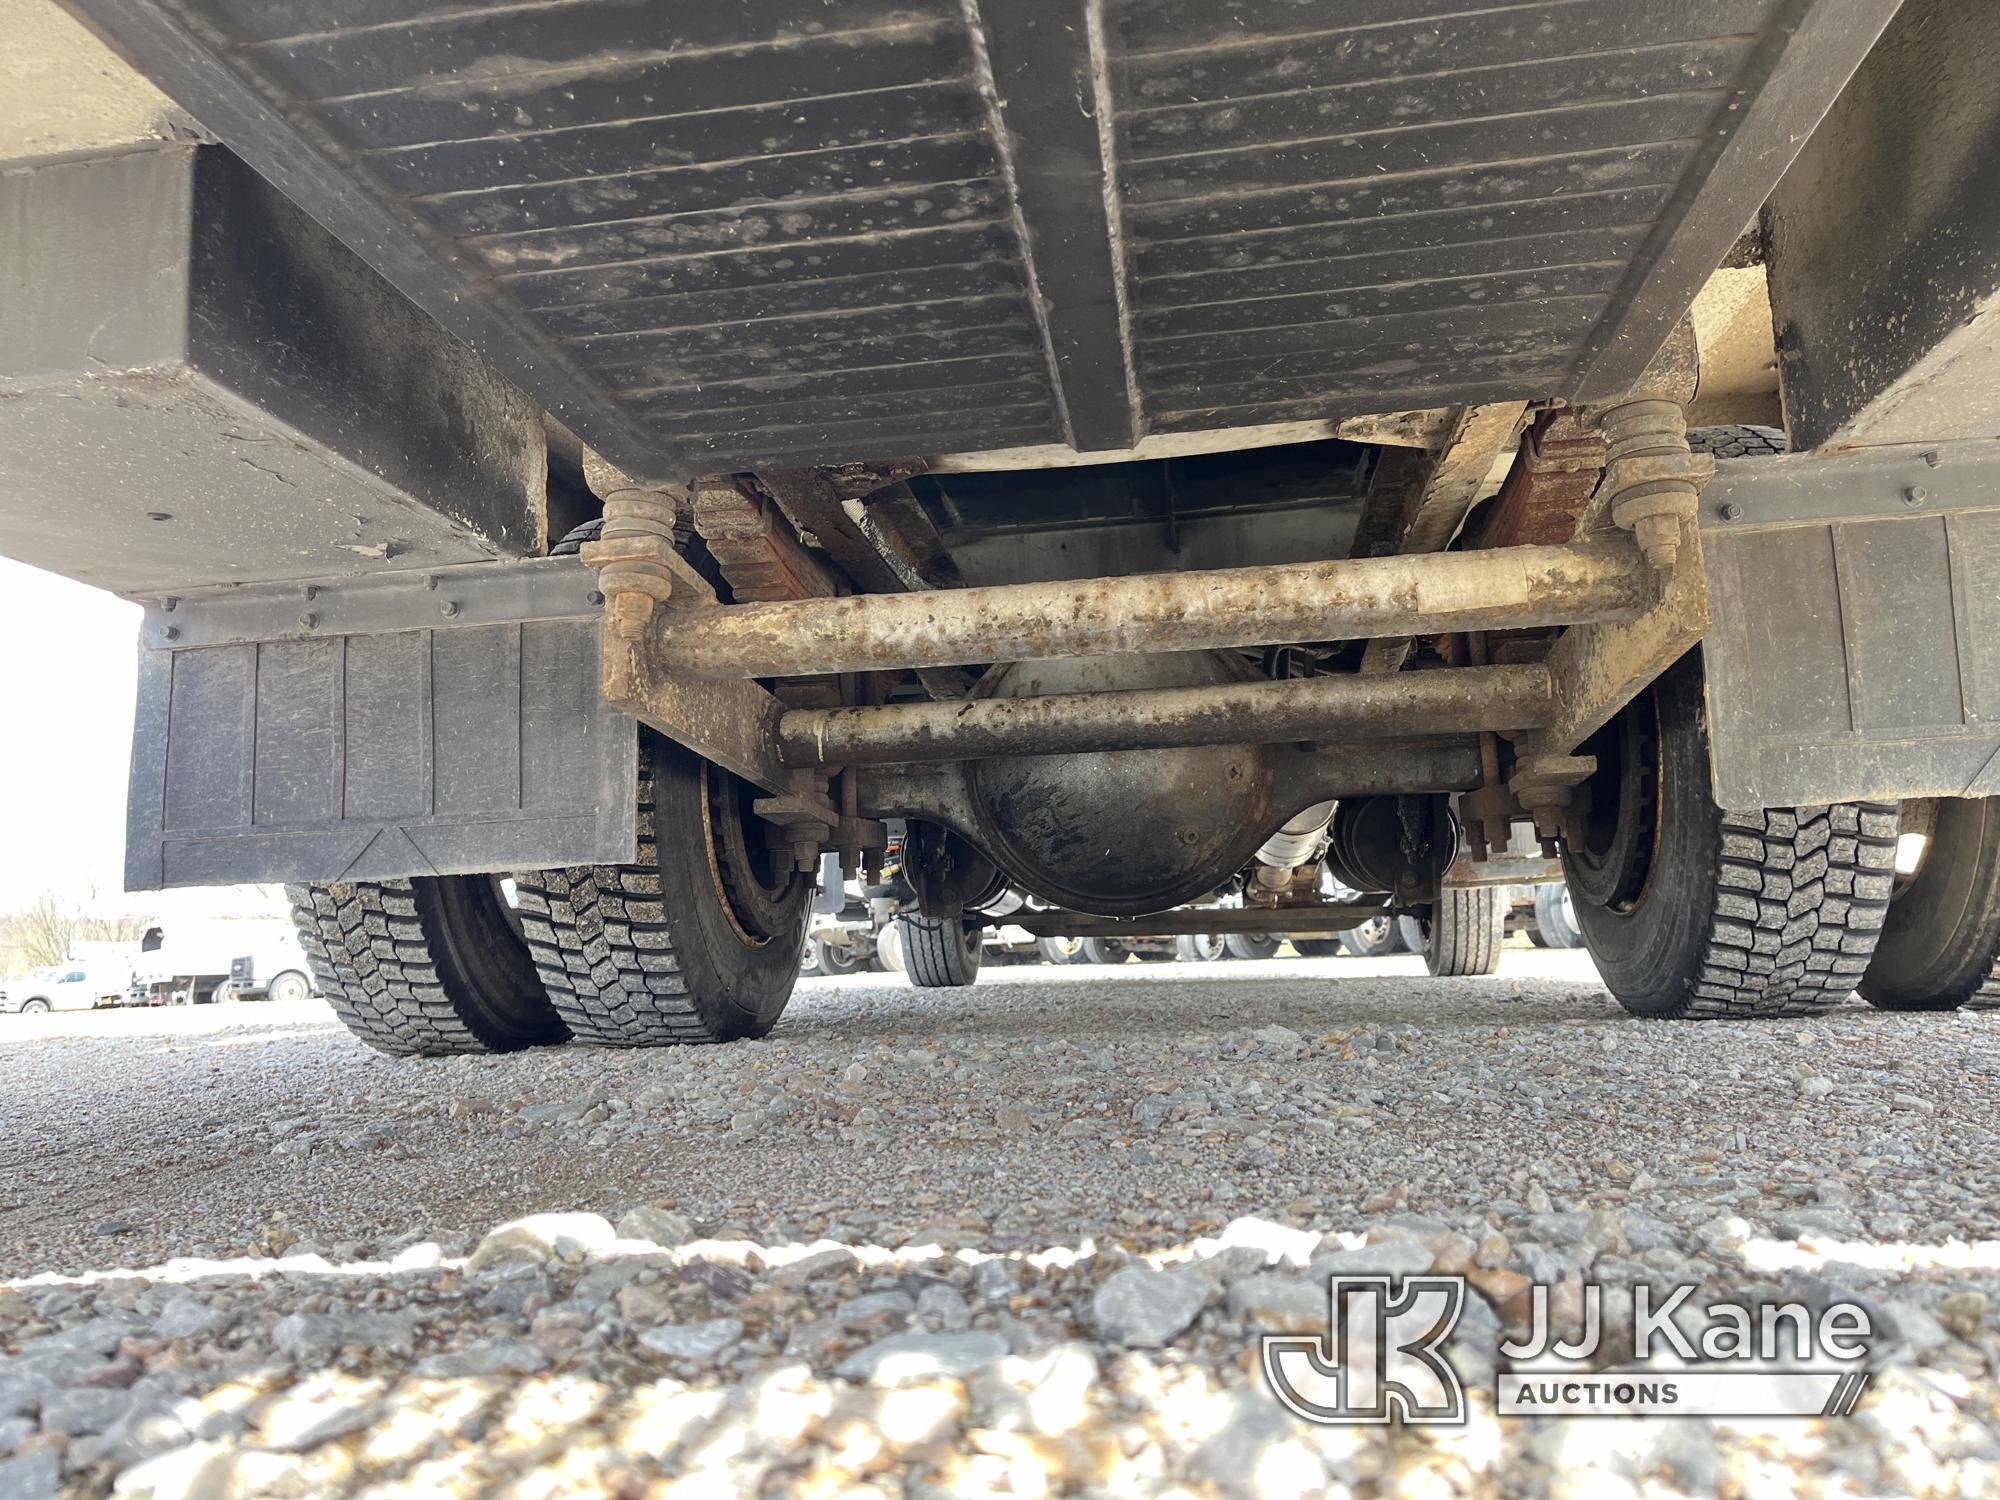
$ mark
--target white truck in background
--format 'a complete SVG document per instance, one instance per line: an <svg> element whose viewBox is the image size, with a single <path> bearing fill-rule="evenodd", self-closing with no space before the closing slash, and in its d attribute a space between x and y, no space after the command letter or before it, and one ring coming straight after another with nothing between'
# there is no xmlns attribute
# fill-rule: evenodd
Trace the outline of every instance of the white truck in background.
<svg viewBox="0 0 2000 1500"><path fill-rule="evenodd" d="M193 1004L252 999L293 1000L308 998L313 990L304 953L290 924L280 919L208 919L153 926L141 938L129 988L135 1004Z"/></svg>
<svg viewBox="0 0 2000 1500"><path fill-rule="evenodd" d="M0 1011L26 1014L84 1010L123 1003L130 985L130 964L72 956L61 964L38 968L19 978L0 981Z"/></svg>

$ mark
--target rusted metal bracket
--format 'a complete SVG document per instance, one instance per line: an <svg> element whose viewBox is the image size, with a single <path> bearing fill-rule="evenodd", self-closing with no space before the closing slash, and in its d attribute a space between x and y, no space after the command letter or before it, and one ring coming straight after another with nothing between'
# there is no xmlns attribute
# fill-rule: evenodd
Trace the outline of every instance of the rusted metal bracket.
<svg viewBox="0 0 2000 1500"><path fill-rule="evenodd" d="M1524 434L1518 457L1498 495L1485 511L1476 545L1486 547L1565 543L1576 536L1588 502L1598 486L1606 458L1603 434L1570 411L1547 413Z"/></svg>
<svg viewBox="0 0 2000 1500"><path fill-rule="evenodd" d="M658 669L647 638L635 639L607 629L602 632L601 688L605 701L768 792L785 793L792 789L790 774L777 755L776 728L784 710L779 700L753 681L708 682L689 680ZM704 612L688 612L696 621Z"/></svg>
<svg viewBox="0 0 2000 1500"><path fill-rule="evenodd" d="M743 601L835 596L842 591L840 580L820 558L804 547L776 505L750 489L745 482L726 477L697 480L690 489L694 525L726 579L733 599Z"/></svg>
<svg viewBox="0 0 2000 1500"><path fill-rule="evenodd" d="M1457 534L1499 456L1515 443L1526 409L1524 402L1468 406L1459 413L1425 479L1400 514L1388 517L1388 533L1370 542L1373 552L1404 555L1442 552ZM1364 651L1359 670L1368 674L1396 672L1406 663L1415 643L1410 635L1371 639Z"/></svg>
<svg viewBox="0 0 2000 1500"><path fill-rule="evenodd" d="M1673 566L1662 576L1656 603L1635 619L1568 629L1546 657L1556 701L1550 724L1522 741L1512 787L1519 801L1536 814L1537 828L1547 837L1552 824L1544 808L1558 809L1567 802L1567 788L1586 777L1594 767L1570 753L1703 638L1710 618L1699 531L1691 516L1680 521Z"/></svg>

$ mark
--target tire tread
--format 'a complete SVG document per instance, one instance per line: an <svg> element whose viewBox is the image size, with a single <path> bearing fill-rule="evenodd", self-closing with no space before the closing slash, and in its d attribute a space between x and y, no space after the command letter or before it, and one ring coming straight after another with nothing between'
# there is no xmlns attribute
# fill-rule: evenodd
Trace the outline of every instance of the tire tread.
<svg viewBox="0 0 2000 1500"><path fill-rule="evenodd" d="M958 988L975 983L980 967L980 951L977 937L967 940L962 923L949 919L933 919L906 913L896 918L902 932L905 969L912 984L920 988Z"/></svg>
<svg viewBox="0 0 2000 1500"><path fill-rule="evenodd" d="M1838 1003L1852 993L1866 971L1892 893L1898 810L1895 803L1862 802L1722 813L1718 859L1706 948L1681 1015L1694 1018L1801 1015Z"/></svg>
<svg viewBox="0 0 2000 1500"><path fill-rule="evenodd" d="M507 1050L518 1044L484 1026L475 1014L453 1001L423 930L414 889L407 880L286 886L300 943L323 996L346 1027L371 1048L391 1056L437 1056Z"/></svg>

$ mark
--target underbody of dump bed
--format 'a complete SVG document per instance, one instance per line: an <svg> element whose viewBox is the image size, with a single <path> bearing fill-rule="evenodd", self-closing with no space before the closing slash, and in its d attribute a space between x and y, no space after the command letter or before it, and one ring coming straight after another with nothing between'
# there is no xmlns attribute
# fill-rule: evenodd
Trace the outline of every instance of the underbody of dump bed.
<svg viewBox="0 0 2000 1500"><path fill-rule="evenodd" d="M610 461L658 478L1026 447L1121 450L1176 434L1302 423L1485 400L1597 400L1628 389L1738 238L1895 8L1894 0L1558 0L1474 5L1462 0L1069 0L749 0L716 6L612 0L489 5L438 0L82 0L82 9L203 125Z"/></svg>

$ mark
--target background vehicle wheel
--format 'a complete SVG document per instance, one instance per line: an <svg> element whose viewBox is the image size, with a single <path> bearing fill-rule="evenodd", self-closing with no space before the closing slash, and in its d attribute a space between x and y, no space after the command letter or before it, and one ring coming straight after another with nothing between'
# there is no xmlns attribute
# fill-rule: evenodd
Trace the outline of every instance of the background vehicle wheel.
<svg viewBox="0 0 2000 1500"><path fill-rule="evenodd" d="M763 1036L774 1026L796 983L814 881L773 855L749 806L754 794L747 784L669 740L648 733L642 738L638 817L639 860L632 864L525 872L517 877L524 933L550 999L577 1039L615 1047L720 1042Z"/></svg>
<svg viewBox="0 0 2000 1500"><path fill-rule="evenodd" d="M1922 860L1908 881L1900 882L1885 915L1879 941L1858 990L1867 1003L1885 1010L1942 1011L1964 1006L1981 1009L2000 1007L2000 799L1937 799Z"/></svg>
<svg viewBox="0 0 2000 1500"><path fill-rule="evenodd" d="M51 1012L51 1005L46 999L35 998L23 1002L20 1008L20 1014L45 1014Z"/></svg>
<svg viewBox="0 0 2000 1500"><path fill-rule="evenodd" d="M226 979L214 987L211 997L214 1003L220 1004L237 1002L242 996L234 981Z"/></svg>
<svg viewBox="0 0 2000 1500"><path fill-rule="evenodd" d="M296 970L287 970L276 976L266 988L267 998L274 1002L293 1002L310 998L311 985L307 976ZM226 998L219 989L216 999L234 998L233 994Z"/></svg>
<svg viewBox="0 0 2000 1500"><path fill-rule="evenodd" d="M1084 939L1069 937L1045 937L1038 940L1037 946L1044 961L1059 965L1085 962L1082 954Z"/></svg>
<svg viewBox="0 0 2000 1500"><path fill-rule="evenodd" d="M1175 958L1181 962L1212 962L1220 960L1224 956L1225 946L1221 936L1213 934L1191 934L1178 936L1175 941Z"/></svg>
<svg viewBox="0 0 2000 1500"><path fill-rule="evenodd" d="M1327 938L1293 938L1292 942L1294 949L1303 957L1314 958L1335 957L1347 951L1341 936Z"/></svg>
<svg viewBox="0 0 2000 1500"><path fill-rule="evenodd" d="M401 881L289 886L299 938L325 997L350 1031L374 1049L395 1056L507 1051L564 1041L570 1033L550 1003L497 881L485 876L452 876Z"/></svg>
<svg viewBox="0 0 2000 1500"><path fill-rule="evenodd" d="M1087 938L1080 941L1080 954L1082 962L1095 965L1123 965L1130 956L1130 950L1119 940L1100 938Z"/></svg>
<svg viewBox="0 0 2000 1500"><path fill-rule="evenodd" d="M867 966L867 956L855 949L833 944L824 939L815 937L808 941L807 950L813 957L814 966L820 975L839 976L859 972Z"/></svg>
<svg viewBox="0 0 2000 1500"><path fill-rule="evenodd" d="M894 921L890 921L875 933L876 948L870 962L871 969L885 973L901 973L905 971L904 948L902 934Z"/></svg>
<svg viewBox="0 0 2000 1500"><path fill-rule="evenodd" d="M983 946L981 928L963 919L934 919L907 913L897 916L895 924L900 932L904 967L913 986L924 988L944 988L965 987L974 983L980 970Z"/></svg>
<svg viewBox="0 0 2000 1500"><path fill-rule="evenodd" d="M1339 940L1343 949L1350 954L1360 957L1376 957L1389 956L1404 950L1405 946L1397 919L1383 915L1342 934Z"/></svg>
<svg viewBox="0 0 2000 1500"><path fill-rule="evenodd" d="M1224 947L1229 956L1241 960L1264 960L1276 957L1282 942L1281 938L1265 934L1231 933L1224 938Z"/></svg>
<svg viewBox="0 0 2000 1500"><path fill-rule="evenodd" d="M1608 989L1633 1014L1671 1018L1795 1014L1843 999L1867 969L1891 893L1897 816L1894 804L1862 803L1739 812L1719 811L1712 798L1699 653L1692 651L1578 751L1598 760L1598 772L1579 789L1564 822L1563 864L1577 925Z"/></svg>
<svg viewBox="0 0 2000 1500"><path fill-rule="evenodd" d="M1537 946L1555 949L1572 949L1582 946L1583 938L1576 921L1572 899L1566 887L1561 885L1544 885L1536 888L1534 900L1535 919L1532 936Z"/></svg>
<svg viewBox="0 0 2000 1500"><path fill-rule="evenodd" d="M1505 887L1460 887L1443 890L1438 903L1430 909L1428 920L1415 919L1427 970L1434 977L1486 976L1498 972L1509 906Z"/></svg>

